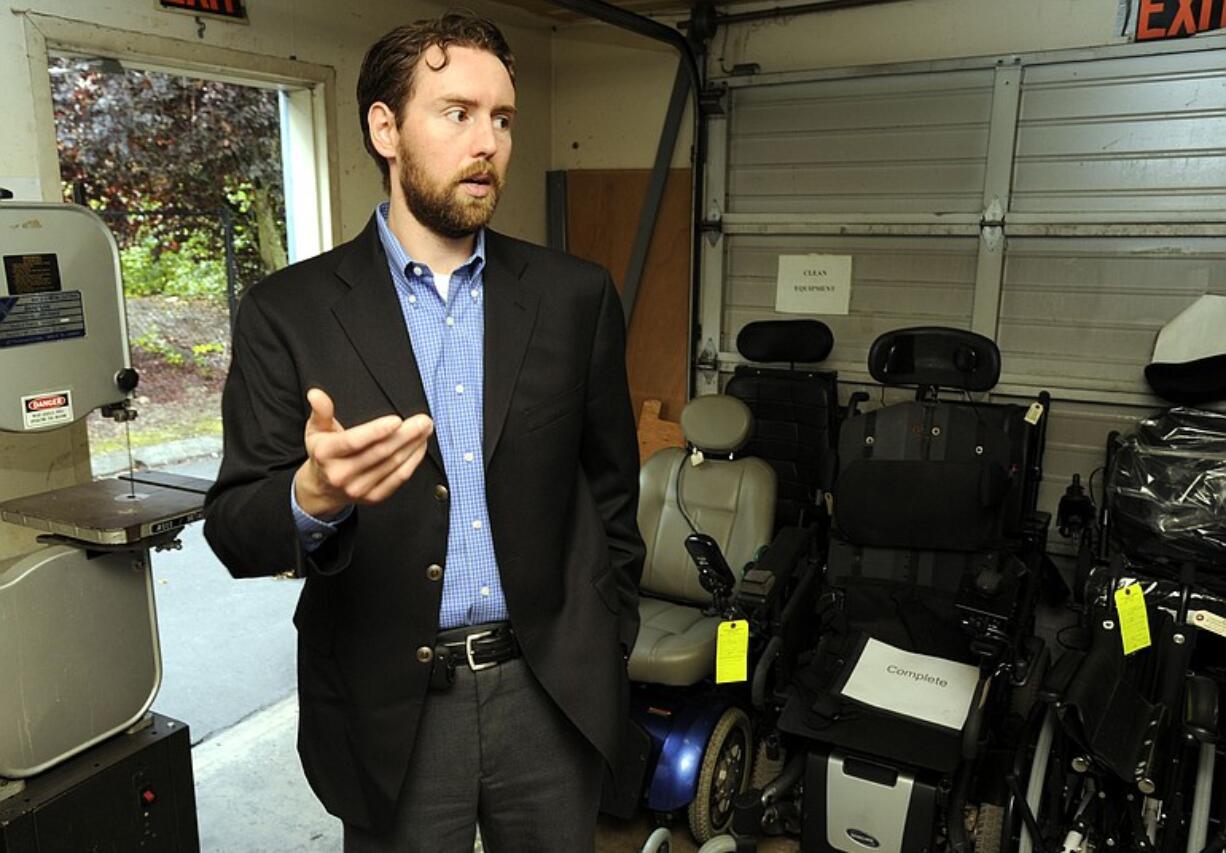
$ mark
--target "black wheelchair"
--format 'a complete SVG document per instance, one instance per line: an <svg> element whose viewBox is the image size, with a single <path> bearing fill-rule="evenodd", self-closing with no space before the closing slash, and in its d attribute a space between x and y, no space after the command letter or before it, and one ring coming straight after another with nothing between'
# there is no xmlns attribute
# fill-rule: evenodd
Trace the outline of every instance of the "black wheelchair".
<svg viewBox="0 0 1226 853"><path fill-rule="evenodd" d="M926 327L889 332L872 344L868 370L884 387L916 386L915 400L854 413L840 425L832 529L823 588L813 615L821 639L765 704L780 707L776 728L764 736L777 771L737 799L731 839L712 849L755 851L754 839L765 834L797 833L805 851L880 851L997 850L1007 843L1008 808L1014 797L1005 780L1022 731L1021 716L1047 664L1047 649L1034 633L1035 605L1052 569L1045 550L1050 517L1036 510L1050 398L1045 394L1023 404L978 403L969 396L994 388L1000 373L1000 350L987 338L960 330Z"/></svg>
<svg viewBox="0 0 1226 853"><path fill-rule="evenodd" d="M1099 499L1075 482L1061 504L1061 528L1080 542L1076 594L1081 606L1081 621L1061 639L1069 647L1046 680L1037 738L1031 755L1019 850L1109 849L1198 853L1226 850L1226 789L1218 753L1221 746L1220 695L1226 676L1226 415L1197 407L1226 400L1226 355L1201 363L1151 365L1146 374L1156 394L1179 405L1142 420L1131 434L1109 436Z"/></svg>

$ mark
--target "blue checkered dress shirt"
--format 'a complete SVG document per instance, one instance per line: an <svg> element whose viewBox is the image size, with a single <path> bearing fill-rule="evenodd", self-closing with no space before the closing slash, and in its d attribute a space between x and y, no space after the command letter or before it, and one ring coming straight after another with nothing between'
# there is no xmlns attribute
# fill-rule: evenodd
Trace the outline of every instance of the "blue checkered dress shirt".
<svg viewBox="0 0 1226 853"><path fill-rule="evenodd" d="M440 629L507 619L507 609L495 555L487 507L482 444L483 427L484 271L485 257L484 232L479 231L473 255L452 273L446 301L439 295L431 269L411 259L387 225L387 203L377 209L377 224L434 423L450 490L450 526L439 620ZM304 547L312 551L345 520L351 509L329 522L311 517L298 506L291 490L291 504Z"/></svg>

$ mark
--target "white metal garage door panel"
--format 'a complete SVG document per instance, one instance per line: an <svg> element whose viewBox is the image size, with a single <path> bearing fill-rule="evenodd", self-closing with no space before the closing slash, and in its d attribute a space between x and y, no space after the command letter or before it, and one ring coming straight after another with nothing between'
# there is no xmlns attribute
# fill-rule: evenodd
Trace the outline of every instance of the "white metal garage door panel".
<svg viewBox="0 0 1226 853"><path fill-rule="evenodd" d="M1019 212L1148 211L1215 210L1226 206L1226 64L1219 53L1208 52L1056 64L1027 67L1023 81L1014 172L1012 209Z"/></svg>
<svg viewBox="0 0 1226 853"><path fill-rule="evenodd" d="M910 213L979 212L981 207L994 79L992 70L978 70L823 81L735 90L730 101L728 211L743 213L903 212Z"/></svg>
<svg viewBox="0 0 1226 853"><path fill-rule="evenodd" d="M1004 383L1053 386L1058 388L1148 393L1141 371L1150 359L1157 330L1203 293L1226 294L1226 238L1180 238L1176 241L1156 238L1012 238L1008 239L998 340L1004 359Z"/></svg>
<svg viewBox="0 0 1226 853"><path fill-rule="evenodd" d="M835 237L765 236L725 236L728 243L725 303L721 350L734 353L736 336L745 323L763 319L794 319L799 315L775 313L778 256L814 253L851 255L853 275L849 316L820 316L834 332L835 348L827 362L841 370L864 373L869 345L880 334L900 326L930 324L970 328L978 243L975 238Z"/></svg>

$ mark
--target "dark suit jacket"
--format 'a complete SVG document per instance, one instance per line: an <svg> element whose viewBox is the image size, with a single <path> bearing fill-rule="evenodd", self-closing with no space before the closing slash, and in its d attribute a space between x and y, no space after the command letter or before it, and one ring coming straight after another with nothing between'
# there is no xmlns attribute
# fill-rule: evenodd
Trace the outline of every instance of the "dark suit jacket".
<svg viewBox="0 0 1226 853"><path fill-rule="evenodd" d="M305 457L306 390L317 385L333 397L339 422L349 427L382 415L426 412L429 408L373 217L362 235L332 251L274 274L244 295L234 331L232 364L224 393L225 452L219 476L206 501L205 536L235 577L267 575L293 569L306 578L297 609L300 719L299 750L307 777L328 811L349 822L376 829L389 823L414 741L431 665L417 660L417 649L434 645L443 582L427 578L427 566L445 563L449 521L445 472L436 438L413 477L384 504L359 507L324 546L309 556L301 550L290 506L291 479ZM624 362L624 321L616 291L602 267L487 231L485 268L484 449L489 520L509 613L530 668L564 712L612 765L626 715L627 685L621 648L632 648L638 625L636 590L644 552L636 522L638 455Z"/></svg>

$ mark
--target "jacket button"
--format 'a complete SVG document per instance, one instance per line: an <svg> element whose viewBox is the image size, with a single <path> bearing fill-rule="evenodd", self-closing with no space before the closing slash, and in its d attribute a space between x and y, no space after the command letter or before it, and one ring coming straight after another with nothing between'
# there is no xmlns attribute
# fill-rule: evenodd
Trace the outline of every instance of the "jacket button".
<svg viewBox="0 0 1226 853"><path fill-rule="evenodd" d="M441 502L447 500L450 495L446 486L441 484L437 484L434 489L434 496L436 500Z"/></svg>
<svg viewBox="0 0 1226 853"><path fill-rule="evenodd" d="M433 657L433 652L431 648L427 646L424 646L417 649L416 656L417 660L422 663L429 663Z"/></svg>
<svg viewBox="0 0 1226 853"><path fill-rule="evenodd" d="M426 575L429 581L437 581L441 579L443 575L443 569L441 565L437 564L431 564L426 571Z"/></svg>

